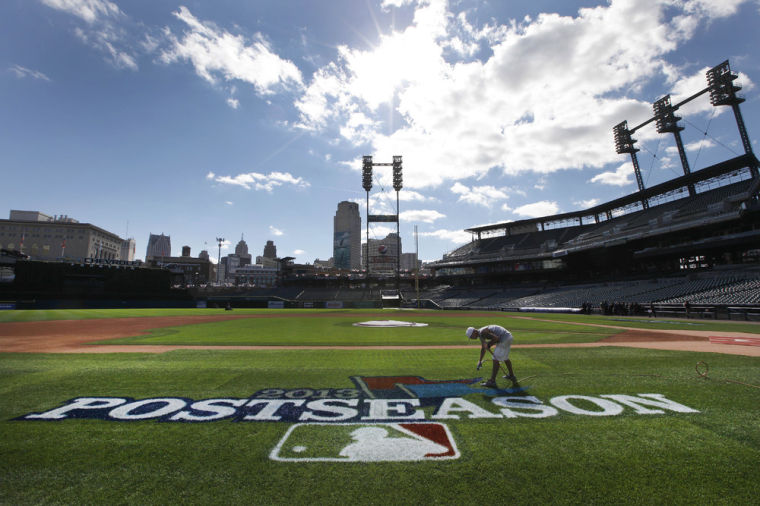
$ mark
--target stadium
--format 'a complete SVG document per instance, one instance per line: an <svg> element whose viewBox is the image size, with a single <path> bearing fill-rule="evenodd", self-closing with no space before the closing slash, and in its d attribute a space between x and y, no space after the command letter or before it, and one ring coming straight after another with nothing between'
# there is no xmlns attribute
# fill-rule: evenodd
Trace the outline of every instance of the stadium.
<svg viewBox="0 0 760 506"><path fill-rule="evenodd" d="M759 165L741 120L735 77L726 63L711 69L706 90L714 104L733 107L745 153L698 170L647 188L642 184L632 135L638 128L621 123L613 130L619 152L630 154L639 183L638 192L573 213L469 227L473 240L430 265L430 274L397 272L396 279L356 275L312 276L285 265L278 288L181 286L171 270L114 262L37 262L5 250L0 298L0 433L0 502L7 504L76 503L305 504L474 504L497 499L525 504L666 503L752 504L760 491L756 477L760 451L760 199ZM503 326L515 337L509 356L518 377L512 384L499 375L497 388L483 386L480 364L487 350L465 338L466 327ZM678 134L676 105L667 100L654 109L658 132Z"/></svg>
<svg viewBox="0 0 760 506"><path fill-rule="evenodd" d="M324 275L301 271L285 259L281 264L277 288L238 287L187 284L188 269L149 268L136 262L94 260L90 262L32 262L17 252L3 250L0 301L7 308L207 307L368 308L390 307L530 311L579 311L603 314L667 315L760 321L760 170L739 107L744 100L728 60L706 72L706 87L674 105L668 95L653 103L653 117L630 129L625 120L612 129L617 153L630 155L639 191L583 210L551 216L469 227L473 240L426 266L427 273L395 271L395 276L379 276L368 270ZM682 141L679 108L707 94L713 108L731 107L744 153L692 172ZM674 135L684 175L645 188L638 160L635 132L654 123L659 136ZM396 192L401 189L401 156L393 163ZM371 156L363 177L365 190L371 188ZM371 218L398 221L398 214Z"/></svg>

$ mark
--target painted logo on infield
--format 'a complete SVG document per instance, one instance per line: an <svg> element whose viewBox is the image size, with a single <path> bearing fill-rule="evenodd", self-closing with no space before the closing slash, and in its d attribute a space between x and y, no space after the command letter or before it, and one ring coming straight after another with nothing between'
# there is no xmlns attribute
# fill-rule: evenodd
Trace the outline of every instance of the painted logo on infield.
<svg viewBox="0 0 760 506"><path fill-rule="evenodd" d="M450 380L430 380L417 376L353 376L351 379L358 388L297 388L293 389L271 388L261 390L246 398L214 398L195 400L182 397L163 397L140 399L125 397L76 397L57 407L43 412L24 415L16 420L34 420L97 419L113 421L207 422L226 420L249 422L277 422L333 424L360 423L420 423L445 420L515 418L543 418L556 416L563 412L583 416L616 416L628 409L639 415L660 414L665 412L694 413L699 411L667 399L658 393L585 395L561 395L550 398L547 403L536 397L527 395L522 388L500 389L482 388L475 384L482 378Z"/></svg>
<svg viewBox="0 0 760 506"><path fill-rule="evenodd" d="M283 461L316 462L320 461L341 462L358 462L409 461L456 459L461 456L447 426L439 423L340 424L317 424L293 424L269 455L272 460Z"/></svg>

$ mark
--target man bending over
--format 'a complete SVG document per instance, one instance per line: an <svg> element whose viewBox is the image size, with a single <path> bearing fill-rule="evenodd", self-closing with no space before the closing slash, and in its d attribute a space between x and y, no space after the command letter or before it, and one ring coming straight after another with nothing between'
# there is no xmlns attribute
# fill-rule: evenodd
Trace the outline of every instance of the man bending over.
<svg viewBox="0 0 760 506"><path fill-rule="evenodd" d="M494 347L492 352L493 365L490 379L481 385L492 388L497 388L496 377L499 370L499 361L504 362L510 374L503 376L516 384L517 382L513 369L509 354L513 338L512 334L506 329L498 325L489 325L478 329L469 326L466 331L466 336L470 339L479 339L481 343L480 357L477 365L477 369L481 368L486 351L491 351L491 347Z"/></svg>

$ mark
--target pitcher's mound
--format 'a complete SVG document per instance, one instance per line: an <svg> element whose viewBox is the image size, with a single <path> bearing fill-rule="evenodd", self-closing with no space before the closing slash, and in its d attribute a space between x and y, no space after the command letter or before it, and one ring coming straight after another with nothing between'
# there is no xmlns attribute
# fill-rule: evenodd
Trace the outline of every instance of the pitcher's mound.
<svg viewBox="0 0 760 506"><path fill-rule="evenodd" d="M373 321L358 322L353 324L354 326L363 327L384 327L382 328L391 327L424 327L429 325L425 323L410 322L393 320L377 320Z"/></svg>

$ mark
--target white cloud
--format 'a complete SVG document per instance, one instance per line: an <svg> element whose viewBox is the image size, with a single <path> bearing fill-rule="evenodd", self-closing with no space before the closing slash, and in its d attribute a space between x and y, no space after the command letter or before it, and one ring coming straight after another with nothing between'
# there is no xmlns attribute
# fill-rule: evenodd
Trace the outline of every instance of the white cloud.
<svg viewBox="0 0 760 506"><path fill-rule="evenodd" d="M624 163L617 168L614 172L603 172L593 177L590 181L592 183L598 183L615 186L625 186L631 184L633 181L632 177L634 173L632 165L629 163Z"/></svg>
<svg viewBox="0 0 760 506"><path fill-rule="evenodd" d="M405 186L416 189L486 175L496 167L508 175L530 172L546 174L565 169L600 168L619 159L611 145L611 127L626 118L632 125L651 117L651 102L636 95L649 83L680 82L683 73L664 59L692 36L701 24L735 12L740 0L726 2L654 0L614 0L596 7L580 9L575 16L544 14L511 23L473 26L462 13L451 12L445 1L417 2L413 24L383 36L370 49L339 48L338 58L316 71L302 96L295 103L301 116L300 127L313 130L336 128L347 143L369 147L380 158L403 152L405 163L417 169L405 175ZM471 56L474 46L489 46L488 57L473 60ZM703 72L698 87L690 89L691 93L705 86ZM397 103L396 114L389 115L386 108ZM362 131L356 131L357 118L361 118ZM401 3L387 1L386 7Z"/></svg>
<svg viewBox="0 0 760 506"><path fill-rule="evenodd" d="M717 18L724 17L735 14L738 8L745 0L722 0L718 1L712 0L692 0L684 3L684 8L687 13L700 15L709 18Z"/></svg>
<svg viewBox="0 0 760 506"><path fill-rule="evenodd" d="M227 99L227 104L233 109L238 109L239 105L239 100L235 99L230 97L230 98Z"/></svg>
<svg viewBox="0 0 760 506"><path fill-rule="evenodd" d="M471 233L460 230L455 230L439 229L439 230L427 232L420 232L417 234L421 237L431 237L443 240L445 240L458 245L468 243L472 241L472 237Z"/></svg>
<svg viewBox="0 0 760 506"><path fill-rule="evenodd" d="M369 226L370 233L369 235L370 239L383 239L388 235L392 233L396 234L396 230L395 226L379 225L374 223Z"/></svg>
<svg viewBox="0 0 760 506"><path fill-rule="evenodd" d="M280 236L284 235L284 232L281 230L271 225L270 224L269 229L270 233L275 236Z"/></svg>
<svg viewBox="0 0 760 506"><path fill-rule="evenodd" d="M212 23L199 21L186 7L182 6L173 15L187 25L187 30L178 38L167 28L165 33L170 42L170 47L161 53L161 60L165 63L173 63L179 61L187 61L191 62L197 74L212 84L216 84L220 78L229 81L237 80L251 84L260 95L267 95L282 87L301 86L302 78L300 71L291 61L283 59L274 53L269 43L262 34L256 33L250 42L244 37L218 28Z"/></svg>
<svg viewBox="0 0 760 506"><path fill-rule="evenodd" d="M600 203L600 199L596 198L590 198L592 199L577 201L573 202L574 204L575 205L582 209L585 209L593 207L599 204Z"/></svg>
<svg viewBox="0 0 760 506"><path fill-rule="evenodd" d="M369 197L370 214L395 214L396 210L396 192L391 189L386 189L386 191L377 191L373 190ZM404 189L398 193L399 201L403 203L414 202L435 202L436 198L428 197L416 191ZM358 203L362 211L366 208L366 198L356 198L348 200Z"/></svg>
<svg viewBox="0 0 760 506"><path fill-rule="evenodd" d="M233 206L234 204L234 202L230 201L225 201L225 204L228 206Z"/></svg>
<svg viewBox="0 0 760 506"><path fill-rule="evenodd" d="M293 251L293 255L300 256L304 255L306 252L306 251L301 249L297 249Z"/></svg>
<svg viewBox="0 0 760 506"><path fill-rule="evenodd" d="M51 80L47 75L39 71L37 71L18 65L14 65L9 67L8 71L14 73L17 78L21 79L29 77L34 79L47 81L50 82Z"/></svg>
<svg viewBox="0 0 760 506"><path fill-rule="evenodd" d="M75 16L86 22L86 26L75 28L74 33L85 44L107 55L106 59L110 64L119 69L138 70L137 60L128 35L129 20L116 4L107 0L42 0L43 4L49 7ZM140 44L145 49L148 38Z"/></svg>
<svg viewBox="0 0 760 506"><path fill-rule="evenodd" d="M459 201L489 207L499 200L506 200L508 196L504 189L497 188L492 186L479 186L470 188L458 182L451 187L451 192L459 195Z"/></svg>
<svg viewBox="0 0 760 506"><path fill-rule="evenodd" d="M311 185L301 177L295 177L289 173L277 172L272 172L268 174L262 174L254 172L239 174L235 176L218 176L212 172L209 172L206 177L207 180L211 180L219 183L240 186L246 189L264 190L268 192L272 192L274 188L285 185L291 185L300 188L305 188Z"/></svg>
<svg viewBox="0 0 760 506"><path fill-rule="evenodd" d="M705 149L711 148L716 146L716 144L713 140L709 139L704 139L686 144L684 147L685 150L690 152L699 151Z"/></svg>
<svg viewBox="0 0 760 506"><path fill-rule="evenodd" d="M401 212L399 217L400 221L411 222L433 223L435 221L446 217L446 215L434 210L411 210Z"/></svg>
<svg viewBox="0 0 760 506"><path fill-rule="evenodd" d="M385 11L391 7L395 7L397 8L406 5L414 3L415 0L382 0L381 6Z"/></svg>
<svg viewBox="0 0 760 506"><path fill-rule="evenodd" d="M121 12L116 4L107 0L42 0L42 3L52 8L72 14L91 24L103 18L118 16Z"/></svg>
<svg viewBox="0 0 760 506"><path fill-rule="evenodd" d="M541 201L517 207L513 211L514 213L521 216L525 216L530 218L534 218L553 215L559 213L559 208L556 202L546 201Z"/></svg>

